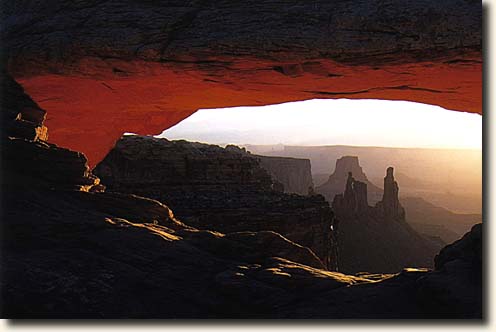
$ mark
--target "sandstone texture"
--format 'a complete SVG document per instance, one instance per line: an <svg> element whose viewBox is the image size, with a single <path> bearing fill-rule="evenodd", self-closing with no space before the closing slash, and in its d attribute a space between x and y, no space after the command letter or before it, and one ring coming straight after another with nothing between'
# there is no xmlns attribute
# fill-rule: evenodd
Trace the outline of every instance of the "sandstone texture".
<svg viewBox="0 0 496 332"><path fill-rule="evenodd" d="M283 193L281 183L275 181L263 167L259 156L254 156L232 146L222 148L218 146L184 141L172 141L162 138L135 136L123 136L94 171L110 191L135 194L159 200L171 208L179 219L196 228L227 233L245 231L274 231L294 242L308 248L318 256L326 268L336 265L333 250L335 243L332 233L333 215L329 205L322 196L305 196Z"/></svg>
<svg viewBox="0 0 496 332"><path fill-rule="evenodd" d="M246 105L262 105L316 98L366 98L415 101L437 105L453 110L482 113L482 42L481 33L482 7L479 1L453 0L431 1L383 0L293 2L274 0L252 1L175 1L159 2L126 0L62 1L8 0L2 2L2 47L7 68L42 108L50 110L51 142L84 152L93 166L103 158L123 133L158 134L199 109Z"/></svg>

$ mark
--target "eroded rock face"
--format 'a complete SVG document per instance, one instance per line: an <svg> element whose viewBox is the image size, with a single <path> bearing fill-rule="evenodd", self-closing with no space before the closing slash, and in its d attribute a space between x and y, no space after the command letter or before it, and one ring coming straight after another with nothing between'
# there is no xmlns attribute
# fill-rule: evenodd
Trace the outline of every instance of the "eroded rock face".
<svg viewBox="0 0 496 332"><path fill-rule="evenodd" d="M102 159L124 132L158 134L199 109L246 105L262 105L316 98L366 98L417 101L460 111L482 112L481 2L460 0L383 2L379 0L298 2L269 0L259 1L201 1L157 2L120 0L107 2L95 1L10 1L3 1L3 48L9 70L44 109L50 109L51 141L85 153L93 166Z"/></svg>
<svg viewBox="0 0 496 332"><path fill-rule="evenodd" d="M278 182L273 180L265 169L261 167L260 158L231 147L225 149L218 146L184 141L172 141L152 137L124 136L102 162L98 164L94 171L102 180L109 190L135 194L156 199L171 207L177 217L192 226L202 229L219 231L223 233L246 231L274 231L295 242L312 250L322 261L325 267L334 265L331 248L335 245L330 231L334 215L322 196L306 196L282 193Z"/></svg>
<svg viewBox="0 0 496 332"><path fill-rule="evenodd" d="M369 181L367 177L359 163L359 160L357 156L344 156L336 160L336 164L334 172L329 177L328 181L316 188L316 192L323 195L329 202L333 201L335 196L342 193L348 180L348 174L351 172L355 180L365 183L367 187L367 200L373 205L382 198L383 191L378 187Z"/></svg>

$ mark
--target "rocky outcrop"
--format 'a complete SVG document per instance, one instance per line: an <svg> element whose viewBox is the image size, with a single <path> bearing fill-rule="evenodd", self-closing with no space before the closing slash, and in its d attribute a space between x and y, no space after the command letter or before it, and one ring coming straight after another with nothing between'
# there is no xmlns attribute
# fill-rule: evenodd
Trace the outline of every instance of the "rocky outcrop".
<svg viewBox="0 0 496 332"><path fill-rule="evenodd" d="M152 200L130 195L65 191L28 190L4 197L2 224L2 317L11 318L259 318L383 318L482 318L482 301L446 303L447 297L443 290L450 288L452 300L462 294L474 299L481 298L482 286L469 279L459 284L456 274L476 271L453 269L449 277L445 272L408 269L399 273L353 276L311 267L285 258L287 254L297 261L309 261L308 251L299 249L271 232L222 234L216 232L196 230L178 222L164 205ZM454 304L458 311L450 311ZM435 276L436 282L428 279Z"/></svg>
<svg viewBox="0 0 496 332"><path fill-rule="evenodd" d="M348 179L348 174L351 172L356 180L366 184L367 188L367 199L372 205L378 202L382 197L383 191L378 187L369 181L362 168L359 163L359 160L357 156L344 156L336 160L336 164L334 172L329 177L326 183L316 187L316 192L323 195L330 202L332 202L337 194L342 194Z"/></svg>
<svg viewBox="0 0 496 332"><path fill-rule="evenodd" d="M459 317L482 318L482 301L456 301L457 311L449 312L432 301L431 294L444 294L446 286L455 291L459 280L464 280L463 298L480 298L483 286L463 276L481 274L480 265L472 264L472 271L455 268L447 276L444 271L455 262L476 261L481 250L475 250L478 237L470 235L440 254L437 271L410 269L394 274L365 274L354 276L324 270L306 265L319 265L317 258L308 250L273 232L243 232L227 234L193 228L177 220L169 208L155 200L128 194L61 189L57 183L44 187L36 185L36 164L27 158L24 177L33 181L31 186L1 182L2 201L0 242L2 279L0 285L1 302L0 315L8 319L35 318L280 318L447 318ZM428 292L422 292L423 283L433 276L439 281L446 277L445 283L429 282ZM56 165L58 161L55 154L50 154L51 147L41 151ZM8 178L12 169L6 170L2 162L2 175ZM24 144L36 145L40 142L25 139ZM2 139L2 150L10 141ZM461 245L467 241L475 245Z"/></svg>
<svg viewBox="0 0 496 332"><path fill-rule="evenodd" d="M419 297L422 302L432 312L432 316L443 315L450 317L482 317L483 311L481 304L483 295L482 290L483 285L482 264L482 224L478 224L473 226L471 230L460 239L442 249L439 254L435 256L435 271L418 280L419 288Z"/></svg>
<svg viewBox="0 0 496 332"><path fill-rule="evenodd" d="M316 98L365 98L416 101L455 110L482 113L482 73L481 31L482 8L480 2L460 0L384 2L380 0L299 2L274 0L252 1L198 1L192 0L163 2L122 0L81 2L61 1L3 0L2 48L10 71L41 106L51 112L49 123L52 142L86 153L93 166L102 159L124 132L158 134L199 109L246 105L262 105Z"/></svg>
<svg viewBox="0 0 496 332"><path fill-rule="evenodd" d="M351 172L349 173L344 192L335 196L332 205L337 221L336 231L338 240L338 264L340 271L347 273L356 273L361 271L378 272L392 272L410 266L433 268L432 258L445 243L424 237L417 233L406 223L404 210L398 200L398 185L394 179L393 168L389 167L384 181L385 187L383 199L374 206L369 206L367 202L367 183L355 180Z"/></svg>
<svg viewBox="0 0 496 332"><path fill-rule="evenodd" d="M333 215L328 203L320 196L304 196L283 193L279 182L273 180L266 170L261 166L260 158L247 153L233 146L229 146L225 149L218 146L184 141L171 141L159 138L135 136L124 136L117 143L104 160L96 166L94 171L110 191L136 194L156 199L171 207L177 217L190 225L200 229L213 230L225 233L245 231L274 231L294 242L309 248L321 259L325 266L334 267L332 252L334 244L331 233Z"/></svg>
<svg viewBox="0 0 496 332"><path fill-rule="evenodd" d="M355 180L351 172L349 172L344 192L343 194L339 194L335 196L332 205L334 210L340 211L340 215L346 215L350 216L367 214L370 211L367 199L367 185L366 183Z"/></svg>
<svg viewBox="0 0 496 332"><path fill-rule="evenodd" d="M46 112L42 109L26 94L21 86L13 80L11 76L4 73L0 74L2 93L6 95L3 97L0 105L2 112L2 129L1 133L3 140L7 137L15 137L35 141L46 141L48 138L48 132L44 124L46 117Z"/></svg>
<svg viewBox="0 0 496 332"><path fill-rule="evenodd" d="M8 75L2 73L1 80L2 99L1 103L2 119L2 183L7 186L39 186L49 188L90 191L88 190L104 190L103 186L99 184L99 179L91 173L85 156L81 153L62 148L47 142L48 130L44 125L46 114L45 110L41 109L24 91L21 86Z"/></svg>
<svg viewBox="0 0 496 332"><path fill-rule="evenodd" d="M384 179L384 192L382 200L376 205L377 210L378 209L381 216L386 222L391 221L396 221L405 222L405 212L399 201L399 188L397 182L395 181L393 173L394 171L393 167L388 167L387 170L386 176Z"/></svg>

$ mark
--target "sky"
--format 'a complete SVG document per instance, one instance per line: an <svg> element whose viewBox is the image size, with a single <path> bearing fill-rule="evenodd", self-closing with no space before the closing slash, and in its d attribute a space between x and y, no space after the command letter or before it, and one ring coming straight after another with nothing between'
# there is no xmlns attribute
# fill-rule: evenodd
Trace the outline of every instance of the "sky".
<svg viewBox="0 0 496 332"><path fill-rule="evenodd" d="M313 99L311 100L263 106L210 109L201 109L175 126L168 129L156 136L171 139L183 139L213 144L294 145L346 145L367 146L482 149L482 115L450 111L437 106L405 101L392 101L368 99L357 100L345 99Z"/></svg>

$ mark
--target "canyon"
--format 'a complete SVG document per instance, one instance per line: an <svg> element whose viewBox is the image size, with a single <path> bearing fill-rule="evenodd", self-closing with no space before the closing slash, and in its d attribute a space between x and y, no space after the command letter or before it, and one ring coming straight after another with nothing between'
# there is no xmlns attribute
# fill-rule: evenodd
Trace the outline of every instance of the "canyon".
<svg viewBox="0 0 496 332"><path fill-rule="evenodd" d="M407 183L406 187L410 189L399 198L400 205L405 206L406 222L418 232L436 241L440 239L446 243L452 242L467 232L473 225L482 221L482 213L457 213L431 203L421 196L432 197L423 191L418 192L411 189L417 187L429 188L429 184L423 179L413 179L404 174L400 174L402 192L404 191L403 180ZM347 174L351 171L354 180L361 182L366 185L367 201L373 206L381 200L384 192L382 188L369 181L356 156L345 156L336 160L334 171L329 177L326 182L316 188L316 192L324 195L328 202L333 202L336 195L342 193L348 180ZM438 191L445 189L449 207L459 200L452 192L461 186L455 181L451 181L448 186L439 186ZM472 180L466 180L474 187L479 184ZM474 168L473 173L477 172L477 162L473 162ZM457 180L464 177L463 173L461 176L456 176ZM461 204L465 205L467 201L461 200ZM461 154L452 153L461 158ZM463 209L468 207L460 207L457 209ZM454 171L448 170L450 174Z"/></svg>
<svg viewBox="0 0 496 332"><path fill-rule="evenodd" d="M283 0L242 1L150 1L116 0L64 1L7 0L2 3L1 112L1 238L0 316L11 319L68 318L133 318L330 319L412 319L483 318L482 224L477 224L456 241L433 253L430 248L409 246L430 259L424 262L412 261L412 267L379 271L379 264L351 275L332 270L338 265L332 245L337 237L347 241L346 224L357 226L355 242L365 233L391 238L392 231L402 232L397 241L416 236L405 224L392 169L384 180L384 196L374 207L368 206L367 184L351 177L331 208L323 197L304 190L309 183L306 160L300 164L302 182L283 179L278 172L301 162L284 160L261 167L263 157L194 143L161 141L148 137L121 138L126 131L141 135L158 134L202 108L270 104L316 98L371 98L414 101L442 106L454 111L482 113L482 3L464 0L386 2L381 0L295 2ZM133 163L145 154L152 161L169 161L169 168L162 169ZM132 153L120 155L115 148L123 143ZM198 211L216 220L197 219ZM144 151L129 146L137 139ZM250 207L250 213L239 208L243 203ZM438 177L435 171L423 175ZM367 232L370 227L383 233ZM175 195L161 191L164 186Z"/></svg>
<svg viewBox="0 0 496 332"><path fill-rule="evenodd" d="M435 205L427 201L420 197L404 197L399 200L404 207L407 215L407 222L418 232L422 233L429 236L440 237L445 243L451 243L467 232L474 224L482 222L483 218L482 214L467 214L455 213L447 209Z"/></svg>
<svg viewBox="0 0 496 332"><path fill-rule="evenodd" d="M25 135L25 131L9 131L9 135L2 135L2 251L1 316L11 318L375 318L482 318L482 225L476 225L463 238L444 248L435 257L433 270L408 268L396 273L348 275L318 268L319 260L309 250L272 231L222 233L194 228L178 220L170 208L155 200L131 194L109 192L90 171L84 154L44 142L46 135ZM16 127L15 121L29 118L26 104L37 110L35 114L45 114L43 109L27 96L16 82L7 77L2 79L2 112L9 113L2 122L2 129ZM19 159L4 158L4 149L18 150L17 144L28 146ZM39 168L47 163L64 174L62 182L53 173L44 177ZM383 204L382 211L394 219L402 215L387 209L396 205ZM247 174L247 184L265 187L270 182L254 181L253 175ZM43 119L31 121L31 126L43 128L45 124Z"/></svg>
<svg viewBox="0 0 496 332"><path fill-rule="evenodd" d="M367 180L360 177L358 168L353 170L354 177L359 180L367 182L369 189L377 192L376 186L380 188L382 183L385 169L392 164L395 168L395 176L401 185L400 199L411 197L421 198L435 205L458 214L480 214L482 210L482 151L477 149L470 150L466 149L403 148L358 146L298 146L276 145L248 145L247 149L254 154L260 154L274 156L310 159L312 167L312 175L314 184L318 188L328 181L331 174L336 171L335 165L337 160L344 156L359 156L361 169L367 175ZM334 192L343 187L348 173L344 172L340 178L341 183ZM374 199L370 196L368 201L372 204L381 198L382 192ZM330 202L334 197L329 197Z"/></svg>

